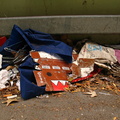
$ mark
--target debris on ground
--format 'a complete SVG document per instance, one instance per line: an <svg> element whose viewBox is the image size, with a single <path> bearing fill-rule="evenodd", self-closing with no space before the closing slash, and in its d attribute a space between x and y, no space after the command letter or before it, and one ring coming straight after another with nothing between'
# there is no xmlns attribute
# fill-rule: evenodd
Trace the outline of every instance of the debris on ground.
<svg viewBox="0 0 120 120"><path fill-rule="evenodd" d="M0 46L1 46L6 42L7 38L4 36L2 37L0 37Z"/></svg>
<svg viewBox="0 0 120 120"><path fill-rule="evenodd" d="M84 92L84 94L89 95L91 95L91 97L96 97L97 95L95 91L89 90L89 92Z"/></svg>
<svg viewBox="0 0 120 120"><path fill-rule="evenodd" d="M12 99L8 99L5 101L1 103L6 103L7 107L8 106L13 102L18 102L17 98L10 98Z"/></svg>
<svg viewBox="0 0 120 120"><path fill-rule="evenodd" d="M29 99L34 97L41 98L49 98L49 93L54 96L60 97L62 95L61 91L72 92L83 92L84 95L89 95L92 97L97 97L98 95L97 90L105 90L112 94L113 93L120 95L120 59L119 54L120 50L90 42L89 43L87 38L82 41L77 42L73 47L73 42L64 36L62 41L54 40L50 34L44 33L37 31L31 29L25 30L20 29L16 24L13 28L10 38L6 40L4 44L0 48L0 64L1 68L0 73L0 98L5 98L6 100L2 103L7 103L7 106L14 102L18 102L17 96L21 96L24 99ZM65 38L70 45L70 46L65 43ZM102 92L99 94L103 94Z"/></svg>

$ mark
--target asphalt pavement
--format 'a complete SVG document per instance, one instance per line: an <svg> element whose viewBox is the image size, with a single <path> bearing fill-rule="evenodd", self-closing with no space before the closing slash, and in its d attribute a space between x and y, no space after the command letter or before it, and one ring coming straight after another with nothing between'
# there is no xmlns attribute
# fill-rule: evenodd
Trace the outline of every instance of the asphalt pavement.
<svg viewBox="0 0 120 120"><path fill-rule="evenodd" d="M47 97L39 98L33 98L28 100L24 100L20 97L18 98L19 102L14 102L8 106L7 105L2 103L3 99L0 100L1 101L0 106L0 120L120 120L120 96L106 91L96 91L97 95L96 97L91 98L91 96L90 95L86 95L81 92L70 93L68 92L63 92L59 95L48 95Z"/></svg>

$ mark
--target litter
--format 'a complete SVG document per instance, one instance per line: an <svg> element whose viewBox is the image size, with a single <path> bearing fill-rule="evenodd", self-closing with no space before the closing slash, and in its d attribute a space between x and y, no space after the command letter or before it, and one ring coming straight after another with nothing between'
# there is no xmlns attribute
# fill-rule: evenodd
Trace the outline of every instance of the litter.
<svg viewBox="0 0 120 120"><path fill-rule="evenodd" d="M85 77L89 75L94 69L94 62L95 60L94 59L90 59L80 58L77 62L73 62L73 63L71 67L72 71L72 74L75 74L77 78L78 77Z"/></svg>
<svg viewBox="0 0 120 120"><path fill-rule="evenodd" d="M7 99L10 99L17 98L17 95L11 95L13 96L8 96Z"/></svg>
<svg viewBox="0 0 120 120"><path fill-rule="evenodd" d="M77 92L81 91L94 97L97 96L95 89L109 90L119 95L120 88L118 80L119 79L120 67L119 61L120 61L119 53L120 51L115 49L90 42L86 39L81 42L76 43L75 48L73 45L72 47L63 42L54 39L50 34L44 33L37 31L31 29L23 30L15 24L11 33L10 38L6 40L6 41L0 48L0 63L1 67L0 76L0 97L5 97L10 98L16 96L20 94L23 99L29 99L34 97L41 98L48 97L45 93L54 91L58 92L62 91ZM15 98L10 101L4 101L9 105L13 101L17 101Z"/></svg>
<svg viewBox="0 0 120 120"><path fill-rule="evenodd" d="M99 45L94 43L86 43L82 48L77 59L77 60L81 58L91 58L95 59L95 61L96 63L100 63L102 65L103 64L104 65L108 64L110 66L111 64L111 66L115 63L117 63L117 57L115 55L115 50L111 48L102 46L103 45ZM96 64L98 65L100 64Z"/></svg>
<svg viewBox="0 0 120 120"><path fill-rule="evenodd" d="M95 91L89 90L89 92L84 92L84 94L89 95L91 95L91 97L96 97L97 95Z"/></svg>
<svg viewBox="0 0 120 120"><path fill-rule="evenodd" d="M0 37L0 46L1 46L6 42L7 38L4 36L2 37Z"/></svg>
<svg viewBox="0 0 120 120"><path fill-rule="evenodd" d="M6 103L6 106L8 106L13 102L18 102L17 98L11 98L13 99L9 99L7 100L2 102L2 103Z"/></svg>
<svg viewBox="0 0 120 120"><path fill-rule="evenodd" d="M0 89L5 88L5 85L10 78L10 76L9 72L5 69L4 69L0 71Z"/></svg>
<svg viewBox="0 0 120 120"><path fill-rule="evenodd" d="M106 95L111 95L111 94L103 92L99 92L99 94Z"/></svg>
<svg viewBox="0 0 120 120"><path fill-rule="evenodd" d="M2 57L3 57L0 53L0 68L2 68Z"/></svg>
<svg viewBox="0 0 120 120"><path fill-rule="evenodd" d="M49 95L47 94L43 94L45 95L36 96L36 98L41 98L39 99L45 98L49 98Z"/></svg>

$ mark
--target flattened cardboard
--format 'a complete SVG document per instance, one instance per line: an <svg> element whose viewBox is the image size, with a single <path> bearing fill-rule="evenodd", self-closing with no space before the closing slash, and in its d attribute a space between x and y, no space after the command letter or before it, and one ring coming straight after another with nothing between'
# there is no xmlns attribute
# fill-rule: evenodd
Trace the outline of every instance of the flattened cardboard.
<svg viewBox="0 0 120 120"><path fill-rule="evenodd" d="M36 78L37 85L40 86L46 85L46 91L64 91L64 88L67 87L68 87L68 83L66 73L65 71L59 71L51 70L53 71L49 70L43 69L45 70L39 71L34 71L34 74Z"/></svg>
<svg viewBox="0 0 120 120"><path fill-rule="evenodd" d="M77 77L80 77L81 75L81 71L79 66L73 63L71 67L72 73L74 75Z"/></svg>
<svg viewBox="0 0 120 120"><path fill-rule="evenodd" d="M36 62L40 64L36 67L40 69L38 70L47 69L60 70L66 71L66 73L70 73L71 71L70 66L71 68L71 64L65 62L65 61L57 59L50 59L46 58L48 59L44 58L39 58L41 59L37 59L39 60Z"/></svg>
<svg viewBox="0 0 120 120"><path fill-rule="evenodd" d="M59 69L67 72L65 73L70 73L71 71L70 66L72 65L70 64L69 64L62 60L57 59L53 59L55 60L52 60L52 67L53 69L57 68L58 67L57 66L61 68ZM54 67L55 65L56 67Z"/></svg>
<svg viewBox="0 0 120 120"><path fill-rule="evenodd" d="M73 61L76 61L78 57L78 54L72 54Z"/></svg>
<svg viewBox="0 0 120 120"><path fill-rule="evenodd" d="M84 69L82 68L89 68L94 67L94 64L95 60L93 59L83 58L79 58L78 63L78 65L77 65L73 63L72 64L71 68L72 72L72 74L73 74L77 77L81 77L83 74L82 70Z"/></svg>
<svg viewBox="0 0 120 120"><path fill-rule="evenodd" d="M30 55L33 59L38 58L40 58L39 53L36 51L32 51L31 50Z"/></svg>
<svg viewBox="0 0 120 120"><path fill-rule="evenodd" d="M79 66L81 68L85 68L90 67L94 65L95 59L82 58L79 58L79 62L78 60Z"/></svg>
<svg viewBox="0 0 120 120"><path fill-rule="evenodd" d="M48 54L48 59L45 53L45 57L44 55L44 51L41 56L39 52L34 51L30 53L32 58L35 60L36 58L37 60L36 62L40 64L36 66L37 70L40 70L38 71L34 71L34 75L36 79L37 85L40 86L46 85L46 91L64 91L64 88L67 87L68 87L68 82L67 73L70 73L71 71L70 66L72 65L70 64L69 64L62 60L58 58L53 55L53 56ZM43 59L42 57L43 55Z"/></svg>

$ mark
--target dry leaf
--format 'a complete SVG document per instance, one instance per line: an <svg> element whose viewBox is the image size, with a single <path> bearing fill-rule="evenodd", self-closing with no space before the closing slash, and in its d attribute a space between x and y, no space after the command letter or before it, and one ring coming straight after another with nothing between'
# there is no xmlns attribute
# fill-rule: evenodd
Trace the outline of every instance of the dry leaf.
<svg viewBox="0 0 120 120"><path fill-rule="evenodd" d="M92 97L96 97L97 95L95 91L89 90L89 92L85 92L84 94L92 95L90 96Z"/></svg>
<svg viewBox="0 0 120 120"><path fill-rule="evenodd" d="M11 104L13 102L17 102L19 101L15 98L13 99L9 99L1 103L7 103L7 106Z"/></svg>
<svg viewBox="0 0 120 120"><path fill-rule="evenodd" d="M113 120L117 120L117 117L114 117Z"/></svg>
<svg viewBox="0 0 120 120"><path fill-rule="evenodd" d="M13 94L7 94L3 95L3 97L13 96L11 95Z"/></svg>

